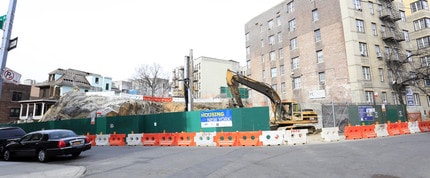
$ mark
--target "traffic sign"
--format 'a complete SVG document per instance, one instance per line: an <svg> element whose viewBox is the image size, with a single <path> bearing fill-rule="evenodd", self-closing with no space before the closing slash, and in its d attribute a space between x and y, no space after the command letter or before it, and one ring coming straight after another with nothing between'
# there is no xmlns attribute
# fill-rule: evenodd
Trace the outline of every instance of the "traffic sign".
<svg viewBox="0 0 430 178"><path fill-rule="evenodd" d="M2 73L2 77L4 81L5 82L19 84L21 76L22 75L6 67L3 71Z"/></svg>

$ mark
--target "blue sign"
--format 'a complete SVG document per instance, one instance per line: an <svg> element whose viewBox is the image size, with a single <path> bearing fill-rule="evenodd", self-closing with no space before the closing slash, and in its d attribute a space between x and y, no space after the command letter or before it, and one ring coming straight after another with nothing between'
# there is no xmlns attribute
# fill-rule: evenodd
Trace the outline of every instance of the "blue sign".
<svg viewBox="0 0 430 178"><path fill-rule="evenodd" d="M358 106L359 116L360 114L360 120L363 121L373 121L374 119L373 113L375 113L375 108L374 108L370 106Z"/></svg>
<svg viewBox="0 0 430 178"><path fill-rule="evenodd" d="M216 110L202 111L200 112L201 118L201 126L202 128L221 127L232 127L232 112L229 108L228 110Z"/></svg>

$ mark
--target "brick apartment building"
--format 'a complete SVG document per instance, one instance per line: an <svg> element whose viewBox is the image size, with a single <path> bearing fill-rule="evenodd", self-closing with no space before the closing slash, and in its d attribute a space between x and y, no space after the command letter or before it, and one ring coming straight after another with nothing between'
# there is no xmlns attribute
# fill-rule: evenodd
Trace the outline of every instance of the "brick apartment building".
<svg viewBox="0 0 430 178"><path fill-rule="evenodd" d="M400 0L371 0L367 1L353 0L286 0L255 17L245 24L247 70L248 77L270 84L280 95L284 99L291 99L304 103L340 103L390 105L399 104L399 96L392 88L393 83L402 82L405 76L398 75L399 71L407 74L412 70L406 65L400 65L394 70L389 64L395 63L402 64L407 59L409 64L427 59L426 56L407 57L417 51L418 36L415 40L408 34L416 32L406 14L405 10L410 9L414 3L422 4L414 9L428 18L428 8L426 0L420 0L407 3ZM412 84L407 90L411 94L404 97L408 104L408 110L425 113L429 110L430 97ZM264 96L254 91L250 91L250 101L256 105L269 105L270 101ZM423 88L430 92L430 80L424 80L417 83ZM429 42L428 24L426 37L427 41L421 49L429 47Z"/></svg>
<svg viewBox="0 0 430 178"><path fill-rule="evenodd" d="M19 101L25 100L29 100L30 98L31 89L31 85L27 85L19 84L18 85L11 83L3 83L2 87L2 91L0 101L0 123L7 123L14 122L19 120L21 104Z"/></svg>

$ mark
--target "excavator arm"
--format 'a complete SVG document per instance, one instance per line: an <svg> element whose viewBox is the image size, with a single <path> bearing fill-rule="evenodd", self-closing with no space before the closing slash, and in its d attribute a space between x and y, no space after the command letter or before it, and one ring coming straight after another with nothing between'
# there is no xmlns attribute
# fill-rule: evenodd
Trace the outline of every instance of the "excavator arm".
<svg viewBox="0 0 430 178"><path fill-rule="evenodd" d="M272 103L272 108L275 114L276 119L277 117L282 118L283 116L284 115L280 113L286 113L285 109L282 105L281 99L275 90L269 85L265 83L257 81L232 71L228 68L226 77L227 83L227 84L234 99L238 107L244 107L238 88L240 84L244 85L254 90L255 90L264 95L270 99Z"/></svg>

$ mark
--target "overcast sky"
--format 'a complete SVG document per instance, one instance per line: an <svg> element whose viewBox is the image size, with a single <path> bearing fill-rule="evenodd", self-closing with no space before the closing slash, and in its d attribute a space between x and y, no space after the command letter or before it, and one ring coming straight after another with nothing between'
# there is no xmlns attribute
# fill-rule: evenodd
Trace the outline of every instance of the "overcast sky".
<svg viewBox="0 0 430 178"><path fill-rule="evenodd" d="M110 77L115 81L132 78L137 67L144 64L158 63L163 66L164 71L169 72L175 67L183 65L185 56L193 49L194 57L204 56L238 61L245 66L245 44L244 25L251 19L272 7L282 2L282 0L147 0L18 0L15 13L14 24L11 38L19 37L18 46L9 52L6 66L22 75L21 80L34 79L39 83L48 79L48 73L58 68L67 69L71 68ZM7 14L10 0L0 0L0 15Z"/></svg>

